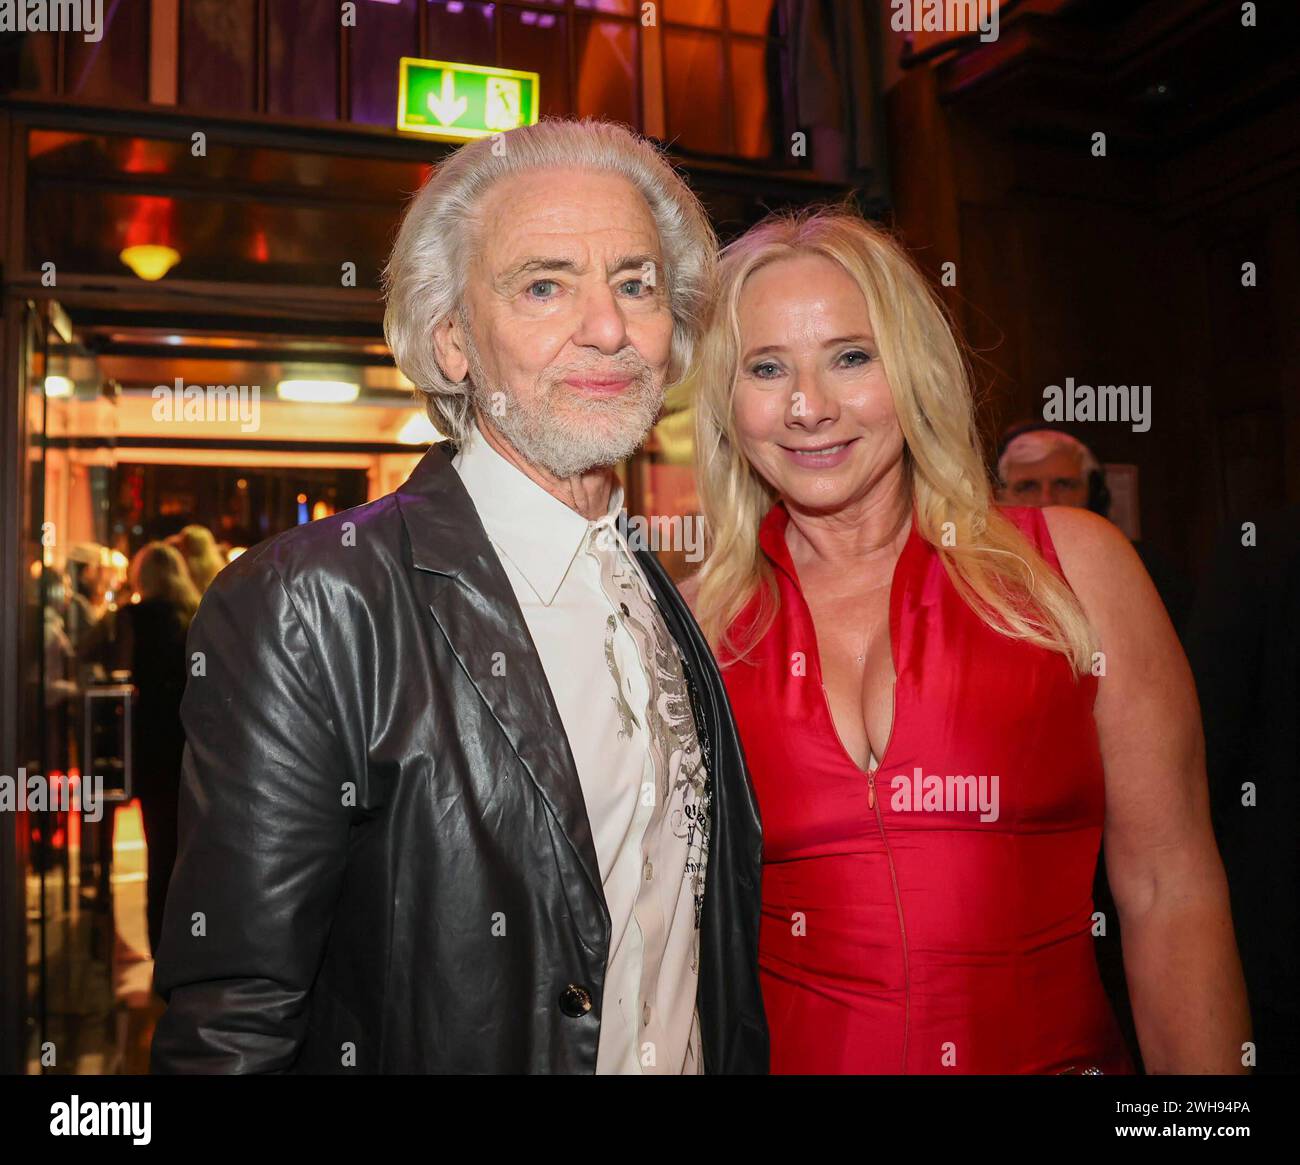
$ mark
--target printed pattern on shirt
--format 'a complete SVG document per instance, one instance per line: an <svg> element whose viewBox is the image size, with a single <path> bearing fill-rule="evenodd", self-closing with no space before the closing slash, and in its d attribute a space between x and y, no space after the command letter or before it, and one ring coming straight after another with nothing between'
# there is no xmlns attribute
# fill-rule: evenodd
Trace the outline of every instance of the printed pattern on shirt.
<svg viewBox="0 0 1300 1165"><path fill-rule="evenodd" d="M608 527L598 526L591 530L589 544L600 560L602 584L621 613L645 663L650 689L647 712L654 765L662 801L668 805L674 835L687 841L686 876L690 879L697 931L701 922L707 861L710 809L707 776L680 651L665 625L653 599L621 540ZM611 647L613 627L608 625L606 661L621 701L624 688Z"/></svg>

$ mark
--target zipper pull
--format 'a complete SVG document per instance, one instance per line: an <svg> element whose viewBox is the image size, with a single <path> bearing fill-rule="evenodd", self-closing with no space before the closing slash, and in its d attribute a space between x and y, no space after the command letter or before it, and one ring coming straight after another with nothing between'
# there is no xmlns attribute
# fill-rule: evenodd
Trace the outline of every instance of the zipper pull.
<svg viewBox="0 0 1300 1165"><path fill-rule="evenodd" d="M875 805L874 777L874 773L868 773L869 797L869 808L874 809Z"/></svg>

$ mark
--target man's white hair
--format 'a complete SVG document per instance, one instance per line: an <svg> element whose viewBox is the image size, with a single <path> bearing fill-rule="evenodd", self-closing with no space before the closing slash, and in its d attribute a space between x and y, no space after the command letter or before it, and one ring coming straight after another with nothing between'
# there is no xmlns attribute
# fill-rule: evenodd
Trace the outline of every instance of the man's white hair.
<svg viewBox="0 0 1300 1165"><path fill-rule="evenodd" d="M1067 450L1078 457L1081 472L1085 477L1092 472L1101 468L1096 458L1087 445L1070 434L1057 430L1045 429L1031 431L1018 435L1009 442L999 460L997 465L999 480L1005 485L1009 468L1013 465L1034 464L1061 450Z"/></svg>
<svg viewBox="0 0 1300 1165"><path fill-rule="evenodd" d="M668 382L684 377L708 314L716 263L716 238L703 207L654 144L618 124L596 120L550 119L466 144L439 164L407 209L384 274L386 305L384 333L398 367L425 396L427 413L438 431L460 443L472 424L470 380L454 382L446 377L435 356L434 328L445 319L464 310L466 273L479 238L477 209L486 191L499 179L528 170L562 168L612 172L626 177L645 199L659 234L665 267L655 275L665 283L673 326Z"/></svg>

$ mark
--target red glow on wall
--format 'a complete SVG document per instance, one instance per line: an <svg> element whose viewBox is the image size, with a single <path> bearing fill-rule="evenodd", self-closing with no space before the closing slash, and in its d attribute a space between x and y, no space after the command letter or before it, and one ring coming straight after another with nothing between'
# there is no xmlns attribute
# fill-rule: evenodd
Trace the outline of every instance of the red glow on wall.
<svg viewBox="0 0 1300 1165"><path fill-rule="evenodd" d="M132 209L125 227L122 248L143 245L176 246L174 227L175 201L166 197L141 195L131 199Z"/></svg>

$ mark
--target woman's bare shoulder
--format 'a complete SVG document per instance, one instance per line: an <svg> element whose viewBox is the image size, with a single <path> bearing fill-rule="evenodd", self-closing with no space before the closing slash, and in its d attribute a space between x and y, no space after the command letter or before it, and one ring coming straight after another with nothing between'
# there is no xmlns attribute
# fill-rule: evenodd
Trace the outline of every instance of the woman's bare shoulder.
<svg viewBox="0 0 1300 1165"><path fill-rule="evenodd" d="M1123 532L1109 520L1083 508L1067 506L1045 506L1041 512L1063 570L1073 583L1070 573L1093 575L1104 578L1118 566L1139 560Z"/></svg>
<svg viewBox="0 0 1300 1165"><path fill-rule="evenodd" d="M1126 628L1163 614L1163 607L1139 556L1123 531L1108 520L1085 509L1075 507L1049 506L1043 508L1043 515L1065 578L1080 600L1087 615L1103 633L1107 624L1117 628Z"/></svg>

